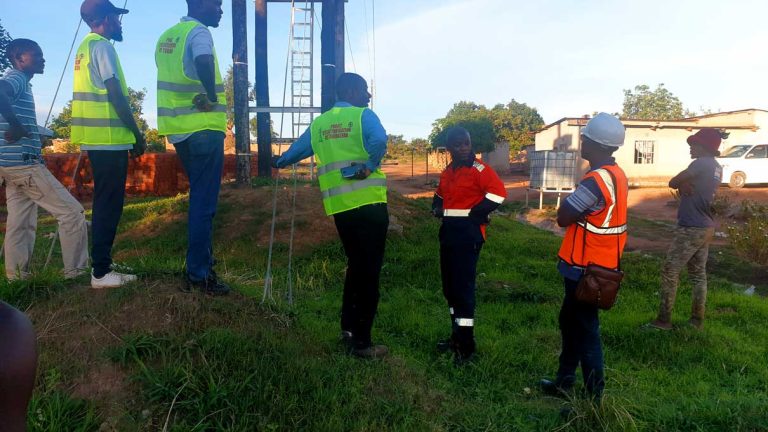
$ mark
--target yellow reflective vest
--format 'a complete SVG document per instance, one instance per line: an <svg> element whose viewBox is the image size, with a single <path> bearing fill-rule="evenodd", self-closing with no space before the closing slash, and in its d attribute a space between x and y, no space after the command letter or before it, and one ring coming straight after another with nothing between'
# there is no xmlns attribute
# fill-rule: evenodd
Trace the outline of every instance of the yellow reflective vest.
<svg viewBox="0 0 768 432"><path fill-rule="evenodd" d="M84 39L79 47L75 58L74 69L74 88L72 104L71 142L75 144L84 144L92 146L103 146L135 144L135 137L118 116L113 106L109 101L106 88L99 88L93 84L89 66L91 62L91 54L90 45L94 42L107 39L95 33L89 33ZM117 59L117 71L123 95L128 96L128 89L119 59Z"/></svg>
<svg viewBox="0 0 768 432"><path fill-rule="evenodd" d="M201 112L194 107L193 100L196 95L206 93L201 81L187 76L184 70L184 56L189 33L196 27L203 24L193 21L182 21L163 33L158 41L155 52L155 59L158 72L157 95L158 121L158 130L160 135L188 134L203 130L226 131L226 101L223 82L219 68L218 60L214 49L215 77L215 83L218 102L210 112Z"/></svg>
<svg viewBox="0 0 768 432"><path fill-rule="evenodd" d="M364 147L362 127L362 114L366 108L352 107L334 107L314 120L311 125L311 144L318 163L317 173L323 198L323 203L327 216L370 204L387 202L386 176L378 168L363 180L347 179L343 178L340 170L354 163L363 164L370 158Z"/></svg>

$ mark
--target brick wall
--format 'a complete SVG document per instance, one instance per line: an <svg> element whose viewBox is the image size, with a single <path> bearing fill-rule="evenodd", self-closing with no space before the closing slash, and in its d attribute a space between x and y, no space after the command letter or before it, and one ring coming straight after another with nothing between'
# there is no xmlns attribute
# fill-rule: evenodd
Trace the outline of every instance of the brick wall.
<svg viewBox="0 0 768 432"><path fill-rule="evenodd" d="M172 196L188 190L189 184L178 156L172 152L167 153L149 153L136 160L130 159L126 184L126 194L130 196ZM78 153L44 155L46 166L56 178L80 200L90 200L93 193L93 182L92 173L86 152L83 152L78 172L73 181L73 174L78 164ZM223 178L230 181L236 177L236 155L225 155ZM251 158L251 172L254 176L258 170L257 165L258 161L255 153ZM5 204L5 188L0 188L0 204Z"/></svg>

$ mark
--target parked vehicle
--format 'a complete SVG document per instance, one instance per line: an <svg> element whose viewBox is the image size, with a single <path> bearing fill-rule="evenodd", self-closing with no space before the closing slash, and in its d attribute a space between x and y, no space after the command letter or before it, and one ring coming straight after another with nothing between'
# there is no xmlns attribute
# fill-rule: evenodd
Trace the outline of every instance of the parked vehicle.
<svg viewBox="0 0 768 432"><path fill-rule="evenodd" d="M748 145L744 144L730 147L723 152L717 160L723 169L722 183L726 183L732 188L740 188L747 184L764 183L768 183L768 144L764 144Z"/></svg>

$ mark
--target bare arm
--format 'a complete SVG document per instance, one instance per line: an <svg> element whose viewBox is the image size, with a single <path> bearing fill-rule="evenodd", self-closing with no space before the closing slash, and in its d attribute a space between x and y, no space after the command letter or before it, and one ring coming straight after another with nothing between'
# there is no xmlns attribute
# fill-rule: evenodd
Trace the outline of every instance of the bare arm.
<svg viewBox="0 0 768 432"><path fill-rule="evenodd" d="M678 174L669 181L669 187L675 189L679 189L683 184L688 183L693 180L694 176L690 169L686 169Z"/></svg>
<svg viewBox="0 0 768 432"><path fill-rule="evenodd" d="M119 118L129 130L133 133L136 140L132 153L134 157L142 155L146 148L145 139L134 118L127 98L123 93L119 80L115 78L111 78L103 81L108 93L109 101L113 106Z"/></svg>
<svg viewBox="0 0 768 432"><path fill-rule="evenodd" d="M13 97L13 90L10 84L0 80L0 115L9 123L10 127L6 134L5 138L8 143L12 143L24 137L29 137L30 135L18 118L13 110L11 102L11 97Z"/></svg>
<svg viewBox="0 0 768 432"><path fill-rule="evenodd" d="M111 78L104 81L108 94L109 101L113 106L118 116L128 129L130 129L134 136L139 137L141 133L135 121L127 97L122 92L121 86L119 80L115 78Z"/></svg>
<svg viewBox="0 0 768 432"><path fill-rule="evenodd" d="M218 102L215 87L215 60L213 55L198 55L194 60L197 73L200 80L207 94L208 99L214 103Z"/></svg>

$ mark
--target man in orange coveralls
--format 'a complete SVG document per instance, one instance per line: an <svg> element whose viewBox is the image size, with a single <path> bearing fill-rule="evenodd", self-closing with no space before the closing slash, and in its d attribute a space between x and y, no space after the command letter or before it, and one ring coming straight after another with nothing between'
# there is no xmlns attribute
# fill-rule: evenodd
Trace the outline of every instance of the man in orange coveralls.
<svg viewBox="0 0 768 432"><path fill-rule="evenodd" d="M457 364L461 364L471 359L475 351L474 326L476 269L480 251L485 240L489 215L507 198L504 185L492 168L475 157L469 132L462 127L453 127L446 132L446 145L453 161L443 172L433 199L432 212L434 216L443 219L439 233L441 268L443 291L449 307L452 325L451 338L438 342L438 350L444 352L450 350L454 352Z"/></svg>

